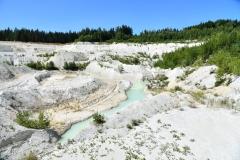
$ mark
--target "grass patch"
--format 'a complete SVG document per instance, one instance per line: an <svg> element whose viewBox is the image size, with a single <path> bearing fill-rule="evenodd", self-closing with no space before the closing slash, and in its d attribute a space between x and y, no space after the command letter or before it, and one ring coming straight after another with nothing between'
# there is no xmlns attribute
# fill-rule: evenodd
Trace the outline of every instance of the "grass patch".
<svg viewBox="0 0 240 160"><path fill-rule="evenodd" d="M198 92L191 92L190 94L194 99L195 100L199 102L203 100L205 97L205 96L204 92L200 91L196 91Z"/></svg>

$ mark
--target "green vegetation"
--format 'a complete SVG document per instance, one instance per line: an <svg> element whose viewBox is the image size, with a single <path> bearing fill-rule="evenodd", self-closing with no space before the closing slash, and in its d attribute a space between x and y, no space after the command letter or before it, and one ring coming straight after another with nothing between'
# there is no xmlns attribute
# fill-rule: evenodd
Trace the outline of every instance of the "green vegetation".
<svg viewBox="0 0 240 160"><path fill-rule="evenodd" d="M159 55L155 54L152 56L152 59L159 59Z"/></svg>
<svg viewBox="0 0 240 160"><path fill-rule="evenodd" d="M64 64L63 68L66 70L70 70L74 71L81 70L81 71L85 69L86 69L86 68L90 63L91 62L83 63L84 64L79 63L77 64L73 61L74 62L71 62L67 63L69 62L64 62Z"/></svg>
<svg viewBox="0 0 240 160"><path fill-rule="evenodd" d="M150 55L147 55L146 52L139 52L137 53L140 57L149 58L150 58Z"/></svg>
<svg viewBox="0 0 240 160"><path fill-rule="evenodd" d="M191 142L195 142L195 139L190 139Z"/></svg>
<svg viewBox="0 0 240 160"><path fill-rule="evenodd" d="M174 91L183 91L183 89L179 86L175 86L174 89Z"/></svg>
<svg viewBox="0 0 240 160"><path fill-rule="evenodd" d="M81 70L81 71L86 69L86 68L90 63L91 62L87 62L82 64L80 62L78 65L78 69Z"/></svg>
<svg viewBox="0 0 240 160"><path fill-rule="evenodd" d="M204 92L200 91L196 91L198 92L190 92L190 95L198 102L204 102L202 101L206 98Z"/></svg>
<svg viewBox="0 0 240 160"><path fill-rule="evenodd" d="M61 32L48 32L36 30L31 30L23 28L19 29L15 28L14 30L8 28L4 30L0 30L0 41L11 41L36 42L59 43L80 42L78 41L85 42L127 42L148 43L155 42L153 43L168 42L184 42L187 40L207 40L213 35L215 35L220 32L227 28L228 31L231 31L240 26L240 22L236 20L223 20L221 19L214 22L212 21L204 22L194 26L190 26L185 28L181 30L169 28L162 29L156 30L145 30L137 34L133 35L133 29L126 25L119 26L108 30L100 28L96 29L89 29L88 27L78 32L74 32L70 31L65 33Z"/></svg>
<svg viewBox="0 0 240 160"><path fill-rule="evenodd" d="M131 124L127 124L126 127L129 129L133 129L133 126Z"/></svg>
<svg viewBox="0 0 240 160"><path fill-rule="evenodd" d="M78 70L78 67L74 61L73 62L69 62L68 64L68 62L64 62L64 64L63 68L66 70L71 70L75 71Z"/></svg>
<svg viewBox="0 0 240 160"><path fill-rule="evenodd" d="M31 61L31 62L26 64L27 66L33 69L40 70L44 69L49 70L57 70L57 69L54 64L55 63L51 61L46 63L46 65L45 65L42 63L38 61L36 62Z"/></svg>
<svg viewBox="0 0 240 160"><path fill-rule="evenodd" d="M85 28L87 29L82 29L82 31L78 33L79 37L74 41L76 42L80 42L78 41L85 42L120 42L125 41L132 37L133 35L133 31L131 27L124 25L114 28L110 28L110 30L103 29L99 28L97 29L93 29Z"/></svg>
<svg viewBox="0 0 240 160"><path fill-rule="evenodd" d="M13 30L9 28L8 28L4 30L0 30L0 40L3 41L13 41L32 42L36 42L55 43L65 43L74 42L74 40L78 38L78 33L69 31L69 32L64 33L62 32L48 32L37 30L29 29L21 28L23 29L18 29L16 28Z"/></svg>
<svg viewBox="0 0 240 160"><path fill-rule="evenodd" d="M216 79L215 86L216 87L217 87L221 85L225 82L226 78L219 77Z"/></svg>
<svg viewBox="0 0 240 160"><path fill-rule="evenodd" d="M164 75L157 75L153 80L149 80L149 82L151 83L147 84L148 89L150 90L154 90L156 92L164 90L165 87L169 84L168 77Z"/></svg>
<svg viewBox="0 0 240 160"><path fill-rule="evenodd" d="M36 55L39 57L50 57L54 56L57 52L54 52L50 54L48 53Z"/></svg>
<svg viewBox="0 0 240 160"><path fill-rule="evenodd" d="M4 64L11 65L13 64L9 61L5 61L1 62Z"/></svg>
<svg viewBox="0 0 240 160"><path fill-rule="evenodd" d="M24 158L22 159L25 160L37 160L38 159L36 154L32 151Z"/></svg>
<svg viewBox="0 0 240 160"><path fill-rule="evenodd" d="M194 72L194 71L197 69L193 68L189 70L186 70L185 72L186 77L187 76Z"/></svg>
<svg viewBox="0 0 240 160"><path fill-rule="evenodd" d="M38 120L34 120L30 119L30 115L31 116L29 112L25 111L23 112L18 112L16 121L17 123L28 128L41 129L45 129L49 127L50 123L50 121L45 117L43 113L40 113L38 117Z"/></svg>
<svg viewBox="0 0 240 160"><path fill-rule="evenodd" d="M134 65L132 64L136 65L140 64L140 61L138 57L129 56L125 57L121 57L118 55L108 55L114 60L115 60L119 61L124 64Z"/></svg>
<svg viewBox="0 0 240 160"><path fill-rule="evenodd" d="M57 145L57 149L61 149L62 147L62 146L61 142L58 142Z"/></svg>
<svg viewBox="0 0 240 160"><path fill-rule="evenodd" d="M222 77L224 73L240 75L240 21L236 20L223 20L221 19L214 22L210 21L187 27L181 30L169 28L149 31L145 30L133 36L133 31L131 27L124 25L113 28L108 30L100 28L96 29L91 29L87 28L83 29L79 32L73 32L69 31L68 33L56 32L43 32L45 31L22 29L20 30L16 28L12 30L9 28L4 30L0 30L0 40L5 41L12 41L37 42L64 43L77 41L86 42L128 42L149 43L172 42L181 42L202 41L204 45L191 47L184 47L168 54L163 54L162 60L156 55L151 58L158 59L154 64L154 67L169 68L192 66L211 65L216 64L219 68L217 72L218 78ZM139 57L150 58L146 53L139 52L137 57L128 57L110 56L114 59L126 64L140 64ZM36 64L28 64L36 69L45 69L42 64L37 62ZM52 56L56 53L50 54L47 53L39 56L46 57ZM78 67L74 67L69 69L77 70Z"/></svg>
<svg viewBox="0 0 240 160"><path fill-rule="evenodd" d="M123 65L119 65L118 68L119 72L122 73L123 73L124 69Z"/></svg>
<svg viewBox="0 0 240 160"><path fill-rule="evenodd" d="M105 121L105 116L102 115L98 113L95 113L93 116L93 122L96 124L103 124Z"/></svg>
<svg viewBox="0 0 240 160"><path fill-rule="evenodd" d="M211 34L207 40L203 45L199 46L195 46L190 48L188 47L184 47L173 52L165 54L163 54L162 60L160 59L154 63L154 67L158 67L166 69L166 68L185 67L191 65L197 65L199 66L203 64L207 65L211 65L216 64L219 68L217 72L218 77L222 77L224 73L231 73L236 75L240 75L240 67L238 67L240 63L240 29L239 22L233 21L226 21L226 24L218 26L212 29ZM214 24L216 25L218 22L217 20Z"/></svg>
<svg viewBox="0 0 240 160"><path fill-rule="evenodd" d="M141 123L143 122L139 119L137 120L135 120L137 119L132 119L132 126L137 126Z"/></svg>
<svg viewBox="0 0 240 160"><path fill-rule="evenodd" d="M168 77L164 75L157 75L155 79L156 80L164 81L168 80Z"/></svg>

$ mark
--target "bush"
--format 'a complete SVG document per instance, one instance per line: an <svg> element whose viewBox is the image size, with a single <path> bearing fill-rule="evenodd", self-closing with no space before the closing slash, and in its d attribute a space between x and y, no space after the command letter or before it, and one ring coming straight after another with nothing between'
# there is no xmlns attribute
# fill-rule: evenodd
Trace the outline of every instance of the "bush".
<svg viewBox="0 0 240 160"><path fill-rule="evenodd" d="M68 62L64 62L64 64L63 68L66 70L70 70L74 71L78 70L78 67L74 61L73 62L69 62L68 64Z"/></svg>
<svg viewBox="0 0 240 160"><path fill-rule="evenodd" d="M133 129L133 126L131 124L127 124L126 127L129 129Z"/></svg>
<svg viewBox="0 0 240 160"><path fill-rule="evenodd" d="M105 116L101 115L102 114L95 113L93 116L94 123L97 124L103 124L105 121Z"/></svg>
<svg viewBox="0 0 240 160"><path fill-rule="evenodd" d="M56 70L57 69L54 64L55 63L51 61L46 63L46 65L45 65L42 63L38 61L39 62L35 62L31 61L31 62L26 64L27 66L33 69L40 70L44 69L49 70Z"/></svg>
<svg viewBox="0 0 240 160"><path fill-rule="evenodd" d="M28 154L29 155L22 159L25 160L37 160L38 159L36 154L34 153L32 152L34 151L32 151Z"/></svg>
<svg viewBox="0 0 240 160"><path fill-rule="evenodd" d="M55 66L53 61L49 61L51 62L47 62L45 66L45 69L48 70L56 70L57 68Z"/></svg>
<svg viewBox="0 0 240 160"><path fill-rule="evenodd" d="M236 75L240 75L240 67L238 67L240 63L240 55L239 57L240 49L240 40L236 38L240 35L240 31L238 27L238 30L230 30L218 31L217 35L212 35L212 37L205 43L200 46L188 47L184 47L177 50L169 53L163 54L162 59L154 63L154 67L159 67L165 69L170 68L172 69L176 67L184 67L192 65L199 65L204 64L211 65L215 64L219 69L218 75L221 76L225 73L232 73Z"/></svg>
<svg viewBox="0 0 240 160"><path fill-rule="evenodd" d="M175 86L174 89L174 91L183 91L183 89L179 86Z"/></svg>
<svg viewBox="0 0 240 160"><path fill-rule="evenodd" d="M118 55L108 55L114 60L115 60L119 61L124 64L134 65L132 64L136 65L140 64L140 61L138 57L129 56L125 57L121 57Z"/></svg>
<svg viewBox="0 0 240 160"><path fill-rule="evenodd" d="M13 64L9 61L5 61L1 62L4 64L11 65Z"/></svg>
<svg viewBox="0 0 240 160"><path fill-rule="evenodd" d="M151 57L154 59L159 59L159 56L156 54L155 54Z"/></svg>
<svg viewBox="0 0 240 160"><path fill-rule="evenodd" d="M137 126L141 123L143 122L139 119L137 121L136 119L132 119L132 124L133 126Z"/></svg>
<svg viewBox="0 0 240 160"><path fill-rule="evenodd" d="M223 84L226 80L225 78L217 78L217 79L215 83L215 87L217 87Z"/></svg>
<svg viewBox="0 0 240 160"><path fill-rule="evenodd" d="M61 149L62 147L61 142L58 142L57 145L57 149Z"/></svg>
<svg viewBox="0 0 240 160"><path fill-rule="evenodd" d="M45 117L43 113L40 113L38 117L38 120L34 120L30 119L30 113L26 111L22 112L18 112L16 122L19 124L28 128L41 129L45 129L49 127L50 123L50 121Z"/></svg>
<svg viewBox="0 0 240 160"><path fill-rule="evenodd" d="M70 70L74 71L81 70L81 71L85 69L86 69L86 67L91 63L89 62L85 63L81 64L82 63L77 64L73 61L74 62L71 62L67 63L69 62L64 62L64 64L63 68L66 70Z"/></svg>
<svg viewBox="0 0 240 160"><path fill-rule="evenodd" d="M132 119L132 125L134 126L138 126L139 124L137 120L136 119Z"/></svg>
<svg viewBox="0 0 240 160"><path fill-rule="evenodd" d="M200 91L196 92L191 92L190 95L192 95L193 98L197 101L199 101L205 99L205 97L204 92Z"/></svg>
<svg viewBox="0 0 240 160"><path fill-rule="evenodd" d="M86 69L86 67L91 63L89 62L85 63L81 64L82 63L77 64L78 68L78 70L82 70L81 71Z"/></svg>

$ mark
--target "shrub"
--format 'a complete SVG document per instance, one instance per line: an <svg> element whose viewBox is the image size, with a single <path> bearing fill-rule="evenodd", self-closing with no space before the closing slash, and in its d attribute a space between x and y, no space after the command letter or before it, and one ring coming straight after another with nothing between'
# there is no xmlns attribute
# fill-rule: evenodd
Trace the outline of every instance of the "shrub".
<svg viewBox="0 0 240 160"><path fill-rule="evenodd" d="M137 120L136 119L132 119L132 125L134 126L138 126L139 124Z"/></svg>
<svg viewBox="0 0 240 160"><path fill-rule="evenodd" d="M125 57L121 57L118 55L109 55L113 60L117 60L124 64L127 64L132 65L132 64L136 65L140 64L140 61L138 57L129 56Z"/></svg>
<svg viewBox="0 0 240 160"><path fill-rule="evenodd" d="M26 111L22 112L18 112L16 122L19 124L28 128L41 129L45 129L49 127L50 123L50 121L45 117L43 113L40 113L38 117L38 120L34 120L30 119L30 113Z"/></svg>
<svg viewBox="0 0 240 160"><path fill-rule="evenodd" d="M89 62L85 63L81 64L82 63L77 64L73 61L74 62L71 62L67 63L69 62L64 62L64 64L63 68L66 70L70 70L74 71L78 70L82 70L86 69L86 67L91 63Z"/></svg>
<svg viewBox="0 0 240 160"><path fill-rule="evenodd" d="M64 62L64 64L63 68L66 70L70 70L74 71L78 70L78 67L74 61L73 62L69 62L68 64L68 62Z"/></svg>
<svg viewBox="0 0 240 160"><path fill-rule="evenodd" d="M168 77L164 75L160 77L159 80L164 81L168 80Z"/></svg>
<svg viewBox="0 0 240 160"><path fill-rule="evenodd" d="M11 65L13 64L9 61L5 61L1 62L4 64Z"/></svg>
<svg viewBox="0 0 240 160"><path fill-rule="evenodd" d="M223 84L226 80L225 78L218 78L215 83L215 87L217 87Z"/></svg>
<svg viewBox="0 0 240 160"><path fill-rule="evenodd" d="M49 53L41 54L37 55L37 57L50 57L54 56L57 52L54 52L50 54Z"/></svg>
<svg viewBox="0 0 240 160"><path fill-rule="evenodd" d="M45 69L48 70L56 70L57 68L55 66L53 61L49 61L51 62L47 62L45 66Z"/></svg>
<svg viewBox="0 0 240 160"><path fill-rule="evenodd" d="M158 59L160 57L156 54L154 54L152 58L154 59Z"/></svg>
<svg viewBox="0 0 240 160"><path fill-rule="evenodd" d="M132 119L132 124L133 126L137 126L141 123L143 122L139 119L137 121L136 119Z"/></svg>
<svg viewBox="0 0 240 160"><path fill-rule="evenodd" d="M120 66L119 64L118 69L121 74L124 70L123 66L121 65Z"/></svg>
<svg viewBox="0 0 240 160"><path fill-rule="evenodd" d="M183 89L179 86L175 86L174 89L174 91L183 91Z"/></svg>
<svg viewBox="0 0 240 160"><path fill-rule="evenodd" d="M187 76L194 72L196 69L192 68L194 69L186 70L185 72L186 77Z"/></svg>
<svg viewBox="0 0 240 160"><path fill-rule="evenodd" d="M49 70L56 70L57 68L55 66L53 61L47 62L46 65L45 65L39 61L37 62L35 62L31 61L31 62L26 64L27 66L33 69L40 70L44 69Z"/></svg>
<svg viewBox="0 0 240 160"><path fill-rule="evenodd" d="M127 124L126 127L129 129L133 129L133 126L131 124Z"/></svg>
<svg viewBox="0 0 240 160"><path fill-rule="evenodd" d="M42 64L42 63L38 61L37 63L36 61L36 68L34 69L38 70L41 70L45 68L44 64Z"/></svg>
<svg viewBox="0 0 240 160"><path fill-rule="evenodd" d="M205 98L204 92L199 91L197 92L192 92L190 93L195 100L198 101L199 101Z"/></svg>
<svg viewBox="0 0 240 160"><path fill-rule="evenodd" d="M102 114L95 113L93 116L94 123L97 124L103 124L105 121L105 116L101 115Z"/></svg>
<svg viewBox="0 0 240 160"><path fill-rule="evenodd" d="M32 151L28 154L29 155L22 159L25 160L37 160L38 159L36 154Z"/></svg>
<svg viewBox="0 0 240 160"><path fill-rule="evenodd" d="M163 54L162 56L162 60L158 60L158 61L154 63L154 67L159 67L165 69L170 68L172 69L176 67L184 67L192 65L200 65L204 64L211 65L215 65L219 68L218 75L221 76L225 73L229 74L231 73L236 75L240 75L240 67L238 67L240 63L240 59L239 55L240 51L240 42L239 38L240 32L239 27L238 30L228 29L219 30L216 34L211 36L209 40L203 44L199 46L189 47L184 47L172 52Z"/></svg>
<svg viewBox="0 0 240 160"><path fill-rule="evenodd" d="M85 63L81 64L82 63L77 64L78 68L78 70L82 70L81 71L86 69L86 67L91 63L89 62Z"/></svg>

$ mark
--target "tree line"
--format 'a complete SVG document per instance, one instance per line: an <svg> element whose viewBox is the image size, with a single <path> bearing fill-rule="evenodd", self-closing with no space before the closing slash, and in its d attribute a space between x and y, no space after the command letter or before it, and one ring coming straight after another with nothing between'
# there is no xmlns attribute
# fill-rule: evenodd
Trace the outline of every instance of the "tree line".
<svg viewBox="0 0 240 160"><path fill-rule="evenodd" d="M130 26L124 25L113 28L111 28L108 30L100 28L96 29L85 28L78 32L74 32L70 31L65 33L61 32L48 32L36 30L31 30L23 28L19 29L15 28L14 30L8 28L4 30L0 30L0 41L13 41L34 42L57 43L83 42L135 42L139 43L150 42L156 43L161 42L167 42L193 40L207 40L213 35L219 32L229 32L236 28L240 26L240 21L236 20L223 20L221 19L214 22L213 21L203 22L197 25L187 27L180 30L176 29L168 28L157 30L145 30L137 34L133 35L133 30Z"/></svg>
<svg viewBox="0 0 240 160"><path fill-rule="evenodd" d="M14 30L8 28L4 30L0 30L0 40L3 41L12 41L33 42L54 43L68 43L76 41L87 42L105 42L109 40L114 39L121 41L128 39L133 36L133 31L131 27L124 25L113 28L112 28L108 30L99 28L97 29L91 29L87 28L83 29L79 32L74 32L70 31L65 33L61 32L48 32L36 30L32 30L26 29L25 28L19 29L15 28Z"/></svg>
<svg viewBox="0 0 240 160"><path fill-rule="evenodd" d="M78 35L76 32L72 32L70 31L65 33L61 32L48 32L36 30L31 30L23 28L22 29L18 29L16 28L13 30L9 28L8 28L4 30L0 30L0 40L3 41L15 41L30 42L34 42L53 43L66 43L73 42L77 37L78 39Z"/></svg>
<svg viewBox="0 0 240 160"><path fill-rule="evenodd" d="M185 28L181 30L169 28L167 28L160 30L155 30L149 31L145 30L138 35L133 37L129 39L129 42L141 42L139 43L146 42L171 42L176 41L197 40L207 40L213 35L219 32L224 31L230 32L231 31L235 28L239 27L240 25L240 21L234 20L218 20L214 22L213 21L209 21L204 23L201 22L200 24L188 27Z"/></svg>

